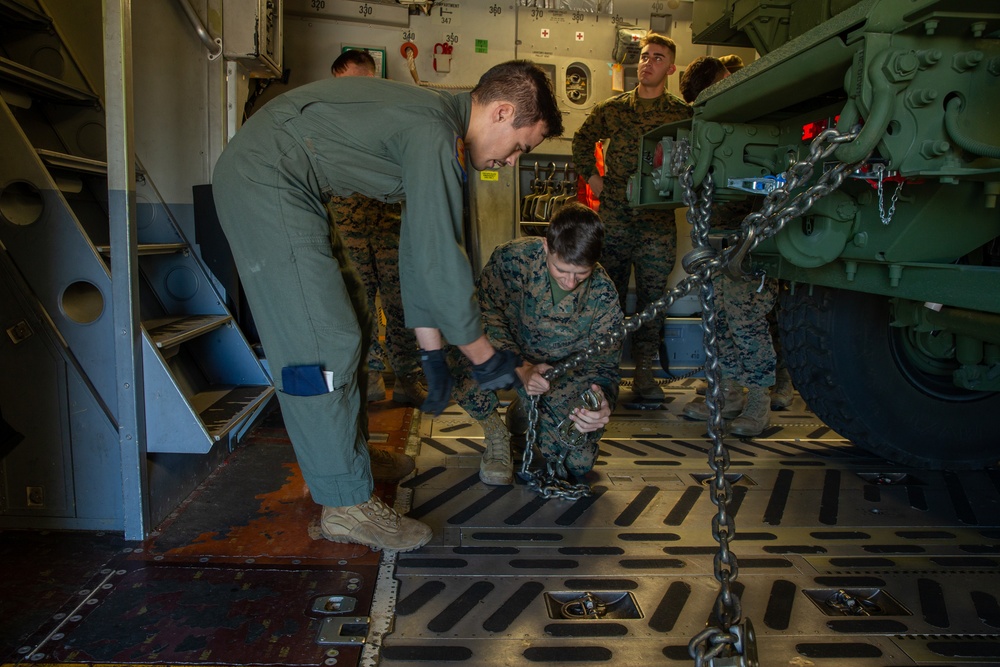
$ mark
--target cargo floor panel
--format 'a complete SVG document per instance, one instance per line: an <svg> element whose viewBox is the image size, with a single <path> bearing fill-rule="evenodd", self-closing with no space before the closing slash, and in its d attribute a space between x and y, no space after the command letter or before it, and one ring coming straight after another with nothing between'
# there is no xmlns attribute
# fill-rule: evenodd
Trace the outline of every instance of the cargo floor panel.
<svg viewBox="0 0 1000 667"><path fill-rule="evenodd" d="M712 536L711 472L705 423L686 420L680 410L694 395L693 386L669 386L664 404L634 408L627 387L601 444L598 463L586 479L594 494L576 501L542 498L521 483L491 488L478 480L478 464L484 445L481 427L454 406L437 418L423 416L411 443L419 452L417 474L402 485L412 492L409 515L431 524L435 535L428 547L396 557L396 617L393 631L384 638L380 665L392 667L436 661L473 665L691 664L687 642L707 626L719 589L712 567L718 547ZM755 630L761 665L994 665L1000 663L1000 477L995 470L959 473L911 469L890 463L852 445L815 418L798 397L790 410L773 411L767 430L756 439L725 439L733 460L727 475L734 492L729 508L737 530L730 544L740 567L735 589Z"/></svg>

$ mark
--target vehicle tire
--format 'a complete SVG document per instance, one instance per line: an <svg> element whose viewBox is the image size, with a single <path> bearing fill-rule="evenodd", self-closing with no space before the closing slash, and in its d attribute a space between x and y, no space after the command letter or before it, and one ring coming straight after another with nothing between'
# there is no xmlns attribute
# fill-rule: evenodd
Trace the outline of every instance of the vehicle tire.
<svg viewBox="0 0 1000 667"><path fill-rule="evenodd" d="M909 332L904 328L890 327L890 301L885 296L816 286L798 285L794 291L783 291L779 317L782 347L795 386L813 412L831 428L858 446L895 462L930 469L978 469L996 463L1000 456L1000 393L968 391L955 386L947 373L947 360L924 360L913 357L920 354L906 343ZM927 372L928 362L940 364L939 373Z"/></svg>

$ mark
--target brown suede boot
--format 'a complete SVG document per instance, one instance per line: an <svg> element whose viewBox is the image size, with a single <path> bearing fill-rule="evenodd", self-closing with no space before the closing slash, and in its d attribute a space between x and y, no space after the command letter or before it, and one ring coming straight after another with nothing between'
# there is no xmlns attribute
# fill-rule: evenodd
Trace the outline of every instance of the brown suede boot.
<svg viewBox="0 0 1000 667"><path fill-rule="evenodd" d="M794 388L787 368L782 367L776 371L776 379L775 383L770 390L770 403L771 409L784 409L790 406L794 398Z"/></svg>
<svg viewBox="0 0 1000 667"><path fill-rule="evenodd" d="M403 376L397 376L393 391L392 399L394 402L419 408L423 404L427 397L427 390L420 377L416 375L405 375Z"/></svg>
<svg viewBox="0 0 1000 667"><path fill-rule="evenodd" d="M369 402L380 401L386 399L386 389L381 371L369 370L368 373L367 400Z"/></svg>
<svg viewBox="0 0 1000 667"><path fill-rule="evenodd" d="M725 419L731 419L740 415L744 407L744 389L733 380L729 379L722 379L723 406L720 415ZM691 400L683 409L683 415L691 419L707 422L710 416L707 404L703 398Z"/></svg>
<svg viewBox="0 0 1000 667"><path fill-rule="evenodd" d="M322 535L327 539L336 542L361 543L376 551L384 549L399 551L409 551L420 547L427 543L433 535L430 527L419 521L401 516L393 509L384 504L377 496L373 495L369 500L354 506L334 507L326 506L322 508L320 527Z"/></svg>
<svg viewBox="0 0 1000 667"><path fill-rule="evenodd" d="M415 469L415 462L409 455L390 452L368 445L368 450L372 475L376 481L384 481L397 482Z"/></svg>
<svg viewBox="0 0 1000 667"><path fill-rule="evenodd" d="M654 401L662 401L665 397L664 391L655 380L652 369L652 358L646 355L638 355L636 359L633 386L633 392L645 400Z"/></svg>
<svg viewBox="0 0 1000 667"><path fill-rule="evenodd" d="M729 432L735 435L752 437L760 435L769 423L770 409L770 394L768 388L760 387L749 388L746 399L746 403L743 412L730 423Z"/></svg>
<svg viewBox="0 0 1000 667"><path fill-rule="evenodd" d="M482 456L479 475L482 482L491 485L508 485L513 483L513 466L510 447L511 435L498 412L494 410L487 418L478 421L484 430L485 438L485 450Z"/></svg>

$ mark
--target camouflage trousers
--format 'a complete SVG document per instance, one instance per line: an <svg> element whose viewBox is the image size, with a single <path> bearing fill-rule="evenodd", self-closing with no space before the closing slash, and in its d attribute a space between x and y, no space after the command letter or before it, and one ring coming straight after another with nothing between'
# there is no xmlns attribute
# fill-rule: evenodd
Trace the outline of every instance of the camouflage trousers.
<svg viewBox="0 0 1000 667"><path fill-rule="evenodd" d="M559 432L559 426L572 410L580 404L581 396L592 385L586 374L571 373L555 382L549 392L538 398L539 419L537 443L545 460L556 459L567 448ZM451 395L465 411L476 420L484 419L499 406L499 400L495 393L481 391L469 373L463 373L457 380ZM575 435L581 436L582 443L568 454L565 463L567 470L574 475L584 475L592 469L598 453L598 443L605 429L582 435L574 430ZM517 390L522 406L527 410L528 396L522 388ZM536 459L535 464L544 465Z"/></svg>
<svg viewBox="0 0 1000 667"><path fill-rule="evenodd" d="M771 387L775 382L776 356L768 321L768 315L775 307L778 285L775 279L765 279L763 291L758 292L760 281L734 280L722 275L715 279L717 315L717 334L720 366L723 378L734 379L740 385L750 388Z"/></svg>
<svg viewBox="0 0 1000 667"><path fill-rule="evenodd" d="M627 314L626 305L631 272L634 266L636 282L636 312L641 312L645 307L663 296L667 287L669 276L675 264L677 249L676 228L673 213L657 211L653 220L635 220L625 217L625 222L621 221L622 216L631 216L631 212L622 214L609 207L602 205L601 216L605 224L604 250L600 262L614 283L619 295L622 310ZM662 339L663 319L662 315L646 323L632 335L632 358L642 356L651 359L657 354ZM646 212L644 216L650 216L652 212Z"/></svg>
<svg viewBox="0 0 1000 667"><path fill-rule="evenodd" d="M368 369L378 371L387 371L387 363L399 378L419 373L418 347L413 332L406 328L400 292L398 264L400 221L400 205L389 204L358 195L344 198L332 198L327 206L331 219L338 227L340 237L364 283L371 312L376 315L376 294L379 298L386 322L384 347L375 330L368 352Z"/></svg>
<svg viewBox="0 0 1000 667"><path fill-rule="evenodd" d="M776 372L786 368L777 318L780 310L780 299L776 297L774 307L767 315L768 326L776 358ZM780 295L782 290L787 291L789 286L787 281L777 281L776 295Z"/></svg>

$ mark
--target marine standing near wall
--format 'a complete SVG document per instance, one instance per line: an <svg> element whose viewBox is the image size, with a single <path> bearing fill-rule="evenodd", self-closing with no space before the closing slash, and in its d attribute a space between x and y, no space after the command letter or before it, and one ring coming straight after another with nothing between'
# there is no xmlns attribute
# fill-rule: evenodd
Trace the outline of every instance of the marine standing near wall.
<svg viewBox="0 0 1000 667"><path fill-rule="evenodd" d="M406 327L399 284L398 262L400 225L400 205L357 195L347 197L331 197L326 206L335 224L366 289L368 306L375 322L367 355L367 401L377 401L387 397L383 376L388 361L396 377L393 393L393 401L419 407L426 398L427 393L421 376L415 335ZM347 50L332 63L331 72L335 77L354 76L376 77L375 60L365 51ZM386 323L385 346L379 341L376 295L379 296ZM400 478L410 471L395 470L392 477ZM383 459L381 451L373 448L371 452Z"/></svg>
<svg viewBox="0 0 1000 667"><path fill-rule="evenodd" d="M675 72L676 45L668 37L652 33L643 38L638 69L639 83L635 89L611 98L597 105L584 122L572 141L573 158L578 173L588 179L588 184L600 201L600 213L605 225L606 234L601 262L617 288L624 312L631 270L635 269L638 312L664 294L676 257L676 229L673 212L633 209L628 202L626 187L628 178L638 171L638 147L642 135L664 124L689 118L692 110L683 101L666 90L666 79ZM662 316L644 325L632 337L632 353L635 364L634 390L645 400L662 400L665 394L653 378L652 363L662 339ZM597 173L594 148L598 140L605 140L606 173L603 178Z"/></svg>
<svg viewBox="0 0 1000 667"><path fill-rule="evenodd" d="M363 366L364 328L370 323L363 292L352 280L357 274L328 219L324 203L328 197L357 194L392 202L404 201L399 252L402 295L408 327L414 327L429 388L423 410L439 414L448 404L451 380L442 348L444 336L471 360L475 380L485 388L503 388L515 385L517 357L493 348L483 331L470 265L463 247L463 208L467 159L476 170L512 165L519 155L562 131L562 122L551 83L541 69L528 61L511 61L491 68L472 91L454 96L385 80L366 77L343 77L314 82L278 96L252 116L224 150L214 170L214 194L220 221L228 239L274 376L284 421L313 500L323 506L320 527L326 539L398 550L418 549L432 537L428 525L400 516L375 496L367 444L360 418L365 400L358 387Z"/></svg>

